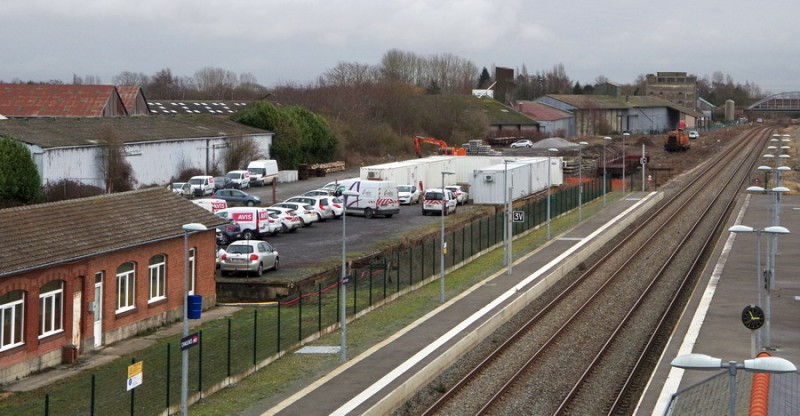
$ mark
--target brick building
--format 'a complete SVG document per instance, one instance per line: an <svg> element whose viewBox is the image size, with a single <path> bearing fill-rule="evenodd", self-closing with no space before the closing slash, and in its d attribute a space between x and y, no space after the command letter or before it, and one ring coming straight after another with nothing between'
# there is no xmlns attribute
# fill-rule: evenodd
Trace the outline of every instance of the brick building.
<svg viewBox="0 0 800 416"><path fill-rule="evenodd" d="M205 308L215 304L215 227L226 221L163 188L159 187L136 191L0 210L0 232L6 237L0 255L0 385L75 358L81 353L131 337L142 331L181 319L184 299L185 234L181 225L192 223L204 224L209 230L188 234L190 294L202 295Z"/></svg>

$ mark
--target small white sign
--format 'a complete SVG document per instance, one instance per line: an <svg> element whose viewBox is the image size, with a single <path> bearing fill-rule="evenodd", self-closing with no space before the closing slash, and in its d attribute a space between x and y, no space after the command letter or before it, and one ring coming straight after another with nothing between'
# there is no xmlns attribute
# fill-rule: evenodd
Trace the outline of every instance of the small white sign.
<svg viewBox="0 0 800 416"><path fill-rule="evenodd" d="M513 211L513 222L517 223L524 222L525 220L525 212L523 211Z"/></svg>

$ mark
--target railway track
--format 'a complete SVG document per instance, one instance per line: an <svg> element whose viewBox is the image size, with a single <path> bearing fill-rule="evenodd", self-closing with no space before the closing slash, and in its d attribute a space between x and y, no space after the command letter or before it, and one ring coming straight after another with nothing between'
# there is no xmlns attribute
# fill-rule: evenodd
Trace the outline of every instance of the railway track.
<svg viewBox="0 0 800 416"><path fill-rule="evenodd" d="M742 138L725 153L701 168L704 173L682 179L687 183L671 195L651 216L560 292L548 294L548 299L538 304L524 324L477 364L449 388L440 385L437 389L445 392L421 414L631 414L688 294L693 290L697 275L738 193L758 159L759 152L770 135L765 128Z"/></svg>

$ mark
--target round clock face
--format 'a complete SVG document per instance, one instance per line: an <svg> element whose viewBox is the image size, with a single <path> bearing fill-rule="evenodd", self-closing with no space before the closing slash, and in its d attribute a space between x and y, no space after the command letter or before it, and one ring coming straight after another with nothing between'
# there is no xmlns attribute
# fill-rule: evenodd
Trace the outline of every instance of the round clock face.
<svg viewBox="0 0 800 416"><path fill-rule="evenodd" d="M763 310L758 306L752 305L748 305L743 309L742 314L742 321L745 327L749 329L754 330L761 328L764 323L765 319L765 315Z"/></svg>

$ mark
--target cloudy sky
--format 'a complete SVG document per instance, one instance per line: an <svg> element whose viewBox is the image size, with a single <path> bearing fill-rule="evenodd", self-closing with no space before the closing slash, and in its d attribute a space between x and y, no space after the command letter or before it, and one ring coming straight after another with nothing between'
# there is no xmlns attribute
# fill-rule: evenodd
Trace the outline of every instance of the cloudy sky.
<svg viewBox="0 0 800 416"><path fill-rule="evenodd" d="M341 62L377 65L384 53L394 48L424 56L449 53L474 62L478 68L500 66L518 69L525 65L530 73L551 69L562 63L569 78L582 84L591 83L600 75L619 83L632 83L638 75L663 71L678 71L709 77L717 71L730 75L734 81L755 83L765 92L800 91L800 2L793 0L748 1L726 0L651 2L628 0L585 0L563 1L519 0L220 0L0 0L0 81L58 79L71 83L72 74L98 76L104 84L123 71L139 72L149 75L167 67L176 76L190 76L206 66L255 75L259 83L268 87L287 82L305 84Z"/></svg>

